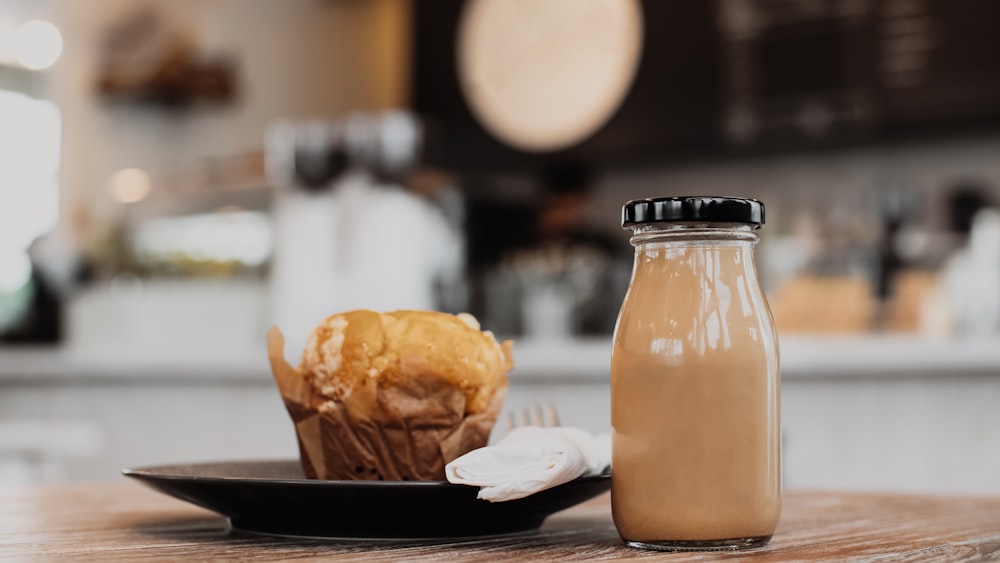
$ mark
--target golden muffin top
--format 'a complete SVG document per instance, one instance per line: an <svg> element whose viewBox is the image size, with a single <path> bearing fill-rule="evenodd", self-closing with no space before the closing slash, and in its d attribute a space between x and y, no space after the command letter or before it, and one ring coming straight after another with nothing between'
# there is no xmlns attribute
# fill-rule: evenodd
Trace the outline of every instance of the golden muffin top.
<svg viewBox="0 0 1000 563"><path fill-rule="evenodd" d="M483 411L513 365L510 352L511 342L498 343L491 331L481 331L478 321L469 314L452 315L440 312L405 310L384 313L368 310L354 310L326 317L310 334L298 369L324 398L335 401L342 401L355 390L370 384L373 379L380 386L390 386L403 381L445 381L461 390L466 398L466 413L473 414Z"/></svg>

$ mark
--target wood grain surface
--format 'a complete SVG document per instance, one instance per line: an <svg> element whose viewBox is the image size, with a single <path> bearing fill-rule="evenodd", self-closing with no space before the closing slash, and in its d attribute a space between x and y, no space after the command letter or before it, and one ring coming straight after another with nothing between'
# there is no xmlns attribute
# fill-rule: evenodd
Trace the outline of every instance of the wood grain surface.
<svg viewBox="0 0 1000 563"><path fill-rule="evenodd" d="M981 498L797 492L786 493L783 517L772 542L763 549L735 554L708 553L668 554L624 548L612 523L607 495L553 516L539 532L470 541L427 544L298 540L255 535L229 530L224 518L129 482L18 489L0 489L0 560L130 560L141 558L168 560L287 560L333 559L377 561L422 560L490 561L625 559L709 560L741 558L766 561L831 560L906 561L1000 559L1000 498Z"/></svg>

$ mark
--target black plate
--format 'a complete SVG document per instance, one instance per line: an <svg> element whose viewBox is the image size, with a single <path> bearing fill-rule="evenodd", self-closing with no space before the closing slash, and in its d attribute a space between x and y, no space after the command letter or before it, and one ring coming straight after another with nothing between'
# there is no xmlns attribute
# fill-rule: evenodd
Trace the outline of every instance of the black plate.
<svg viewBox="0 0 1000 563"><path fill-rule="evenodd" d="M244 461L146 467L122 470L125 475L139 480L159 491L227 516L233 528L260 533L330 538L401 539L439 539L503 534L531 530L539 527L547 516L605 492L610 488L610 475L584 477L522 499L493 503L477 499L478 488L444 482L325 481L305 479L297 460Z"/></svg>

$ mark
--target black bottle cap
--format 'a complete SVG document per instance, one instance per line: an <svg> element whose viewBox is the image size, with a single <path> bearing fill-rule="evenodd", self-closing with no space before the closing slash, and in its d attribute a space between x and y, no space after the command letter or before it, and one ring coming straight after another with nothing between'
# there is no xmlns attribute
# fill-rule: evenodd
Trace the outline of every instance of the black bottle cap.
<svg viewBox="0 0 1000 563"><path fill-rule="evenodd" d="M669 197L640 199L627 202L622 208L622 227L628 227L645 223L668 222L730 222L763 225L765 221L764 203L753 199L726 197L711 197L693 196L691 197Z"/></svg>

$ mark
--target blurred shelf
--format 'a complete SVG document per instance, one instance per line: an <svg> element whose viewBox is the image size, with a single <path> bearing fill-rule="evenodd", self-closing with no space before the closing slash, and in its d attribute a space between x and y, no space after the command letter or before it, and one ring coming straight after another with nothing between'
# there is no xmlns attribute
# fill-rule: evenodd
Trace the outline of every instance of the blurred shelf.
<svg viewBox="0 0 1000 563"><path fill-rule="evenodd" d="M169 216L180 216L215 212L221 208L234 206L247 210L266 211L270 209L274 189L270 184L263 180L216 186L208 188L179 191L161 190L147 199L132 205L129 209L130 219L134 221Z"/></svg>
<svg viewBox="0 0 1000 563"><path fill-rule="evenodd" d="M848 336L786 336L781 338L782 374L784 379L945 377L972 376L1000 376L1000 337L973 339L923 337L910 335L879 334ZM524 341L515 344L516 377L522 373L534 380L607 380L611 353L611 342L607 338L556 343Z"/></svg>
<svg viewBox="0 0 1000 563"><path fill-rule="evenodd" d="M805 336L788 336L781 339L783 375L803 378L838 377L943 377L974 376L1000 376L1000 337L960 338L940 338L909 335L885 334L880 335L831 337Z"/></svg>
<svg viewBox="0 0 1000 563"><path fill-rule="evenodd" d="M155 357L124 354L96 356L80 354L57 348L28 348L22 349L0 348L0 384L92 383L210 385L253 381L270 382L270 373L265 351L262 345L259 350L231 351L208 355L166 355Z"/></svg>
<svg viewBox="0 0 1000 563"><path fill-rule="evenodd" d="M1000 376L1000 338L982 339L939 339L897 335L870 335L843 337L788 336L782 339L782 369L785 380L837 378L873 379L878 378L963 377ZM0 348L0 384L101 383L183 385L221 385L238 382L245 383L271 384L270 372L263 345L259 349L223 350L207 355L165 355L158 357L122 354L98 356L88 356L60 349L28 349ZM512 377L515 384L518 380L539 383L603 382L608 380L611 345L607 338L549 342L525 340L515 343L516 367Z"/></svg>
<svg viewBox="0 0 1000 563"><path fill-rule="evenodd" d="M44 85L44 76L37 71L30 70L11 61L0 60L0 90L19 92L34 97L41 97Z"/></svg>

